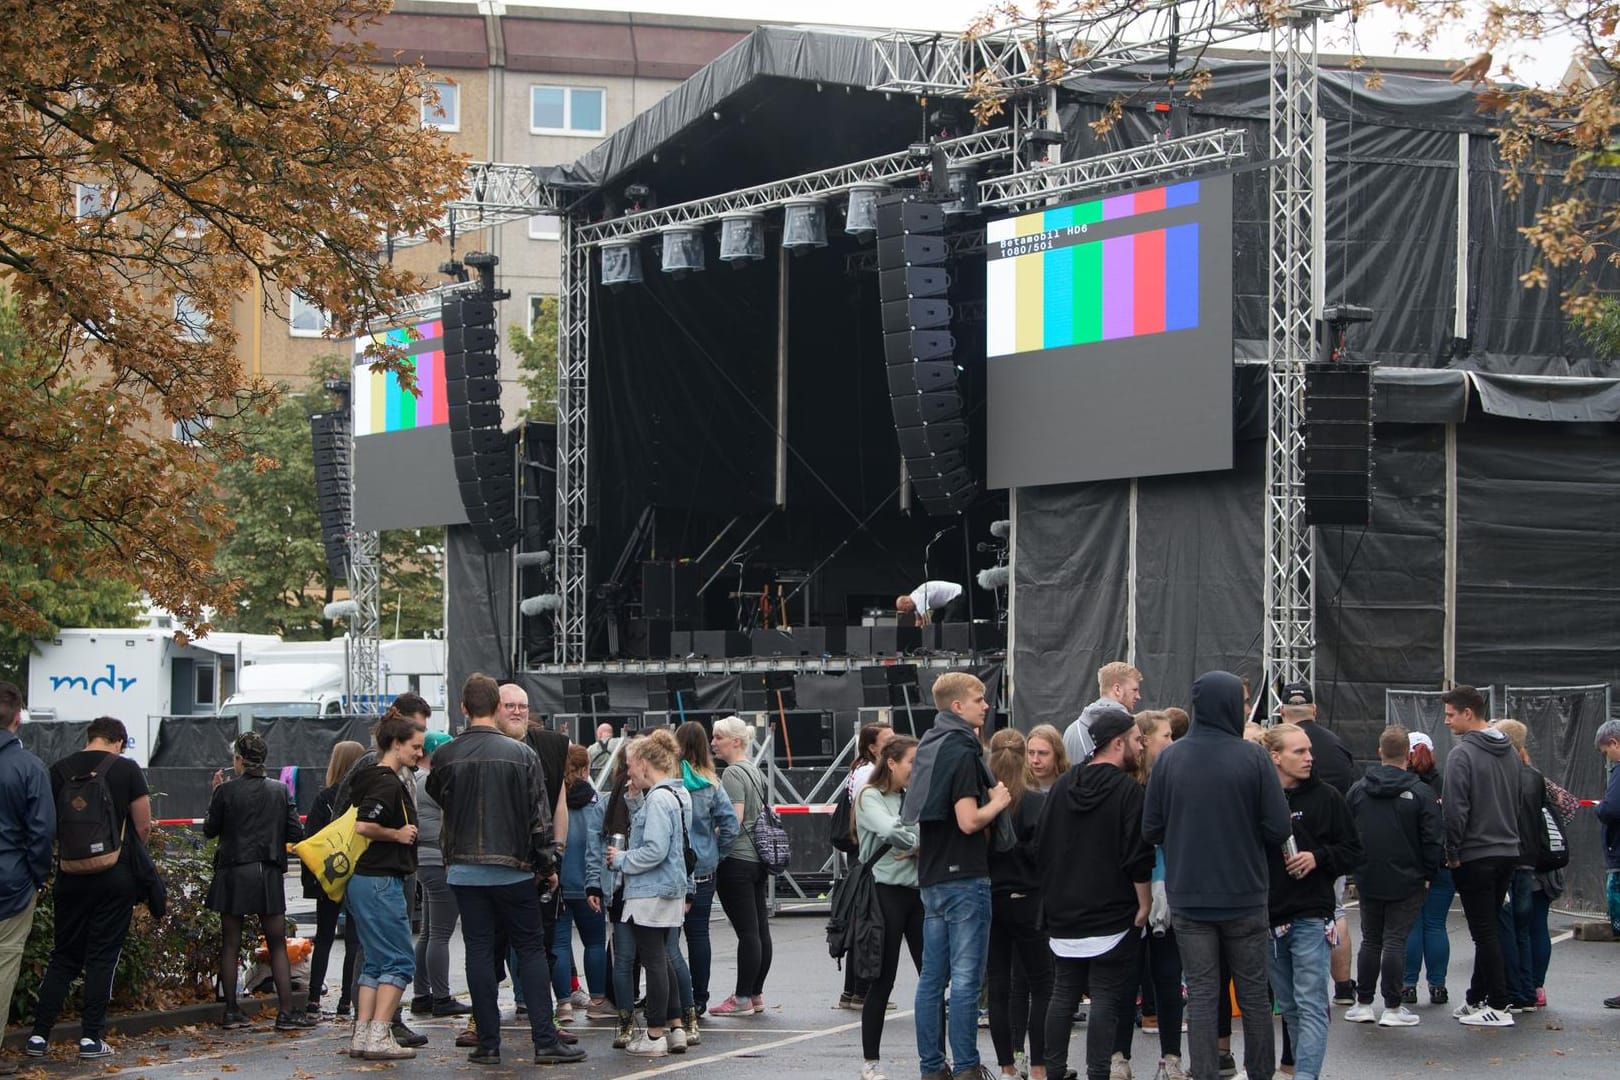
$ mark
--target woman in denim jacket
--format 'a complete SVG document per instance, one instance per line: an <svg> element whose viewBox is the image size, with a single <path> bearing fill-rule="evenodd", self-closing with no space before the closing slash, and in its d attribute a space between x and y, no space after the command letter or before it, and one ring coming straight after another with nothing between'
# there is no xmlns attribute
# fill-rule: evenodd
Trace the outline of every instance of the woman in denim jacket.
<svg viewBox="0 0 1620 1080"><path fill-rule="evenodd" d="M557 958L552 974L558 1022L573 1020L573 1004L569 1002L573 948L573 929L577 927L584 949L584 974L591 1000L589 1005L600 1013L605 1006L607 976L606 923L603 913L601 881L603 861L602 825L605 801L599 797L589 781L589 752L584 746L569 746L564 782L565 796L569 812L568 842L559 874L560 903L552 951Z"/></svg>
<svg viewBox="0 0 1620 1080"><path fill-rule="evenodd" d="M685 1015L687 1040L693 1045L699 1041L697 1019L707 1008L711 967L710 921L715 892L715 876L721 852L729 851L740 827L734 807L722 790L712 760L707 733L702 724L690 720L677 728L676 739L681 751L683 783L692 801L691 845L696 855L693 900L684 920L694 1006Z"/></svg>
<svg viewBox="0 0 1620 1080"><path fill-rule="evenodd" d="M624 875L623 921L632 928L637 954L642 957L646 980L646 1029L627 1048L632 1055L651 1057L663 1056L676 1046L684 1050L686 1042L682 1028L672 1028L674 1038L666 1040L664 1019L671 1015L672 964L656 962L672 933L682 925L687 897L694 890L685 855L691 824L691 802L679 775L679 752L674 736L666 730L654 730L632 744L628 750L631 780L642 794L641 805L634 811L627 850L607 849L607 864Z"/></svg>

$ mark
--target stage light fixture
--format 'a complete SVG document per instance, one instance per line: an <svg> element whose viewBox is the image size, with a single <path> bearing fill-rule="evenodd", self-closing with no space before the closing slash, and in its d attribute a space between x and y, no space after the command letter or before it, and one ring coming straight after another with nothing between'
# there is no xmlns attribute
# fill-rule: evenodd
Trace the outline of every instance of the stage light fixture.
<svg viewBox="0 0 1620 1080"><path fill-rule="evenodd" d="M703 230L700 226L678 225L660 229L662 240L662 253L661 267L664 273L680 275L690 272L701 271L705 268Z"/></svg>
<svg viewBox="0 0 1620 1080"><path fill-rule="evenodd" d="M827 246L826 211L825 203L818 199L795 199L784 202L784 228L782 246L792 252Z"/></svg>
<svg viewBox="0 0 1620 1080"><path fill-rule="evenodd" d="M630 284L642 284L643 278L638 240L601 244L601 284L610 287L619 287Z"/></svg>
<svg viewBox="0 0 1620 1080"><path fill-rule="evenodd" d="M889 190L886 184L855 184L850 190L846 217L845 234L865 239L876 234L877 227L877 200Z"/></svg>
<svg viewBox="0 0 1620 1080"><path fill-rule="evenodd" d="M947 188L951 199L941 207L944 213L951 216L968 215L977 215L980 211L978 197L976 170L969 166L951 166L947 172Z"/></svg>
<svg viewBox="0 0 1620 1080"><path fill-rule="evenodd" d="M765 253L764 222L761 213L736 213L724 215L721 220L720 247L719 258L740 270L747 262L763 260Z"/></svg>

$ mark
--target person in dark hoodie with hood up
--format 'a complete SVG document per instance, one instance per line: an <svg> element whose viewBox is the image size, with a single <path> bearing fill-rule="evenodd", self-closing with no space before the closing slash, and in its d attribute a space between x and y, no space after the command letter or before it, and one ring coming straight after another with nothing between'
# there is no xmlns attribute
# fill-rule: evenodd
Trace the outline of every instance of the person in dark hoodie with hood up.
<svg viewBox="0 0 1620 1080"><path fill-rule="evenodd" d="M1189 1056L1194 1080L1218 1080L1217 1002L1221 989L1220 967L1223 955L1229 964L1243 1016L1245 1066L1249 1077L1271 1077L1276 1060L1267 981L1268 921L1267 850L1280 847L1291 835L1289 808L1271 761L1259 746L1243 741L1243 686L1237 675L1218 671L1200 676L1193 684L1190 732L1160 753L1147 788L1143 819L1144 841L1165 849L1166 891L1188 989Z"/></svg>
<svg viewBox="0 0 1620 1080"><path fill-rule="evenodd" d="M1405 727L1386 727L1379 740L1379 764L1368 768L1363 778L1350 788L1348 804L1362 844L1363 861L1355 870L1360 901L1362 940L1358 957L1357 988L1358 1003L1346 1012L1345 1020L1391 1027L1416 1026L1420 1018L1402 1005L1403 979L1408 936L1425 904L1428 883L1440 874L1443 828L1438 801L1419 775L1406 769L1410 740ZM1381 1017L1374 1013L1372 1002L1381 975L1384 1011Z"/></svg>
<svg viewBox="0 0 1620 1080"><path fill-rule="evenodd" d="M982 682L968 672L947 672L936 680L932 692L939 713L917 749L901 815L903 823L919 825L918 879L924 911L923 961L915 996L916 1032L922 1080L976 1080L980 1075L977 1033L977 1007L991 924L990 830L997 816L1010 805L1011 796L1004 784L994 781L985 764L979 734L989 709ZM952 1071L947 1072L941 1049L940 1016L947 980L950 986L949 1037Z"/></svg>
<svg viewBox="0 0 1620 1080"><path fill-rule="evenodd" d="M1292 824L1293 852L1273 844L1268 850L1270 928L1275 941L1270 962L1271 985L1287 1030L1292 1034L1296 1080L1318 1080L1325 1059L1328 1029L1328 1004L1332 993L1330 951L1336 939L1336 879L1352 870L1362 859L1361 844L1344 798L1327 782L1313 777L1311 741L1300 726L1283 722L1268 729L1263 740L1286 796Z"/></svg>
<svg viewBox="0 0 1620 1080"><path fill-rule="evenodd" d="M1456 741L1445 762L1443 791L1444 848L1475 948L1474 971L1465 1002L1452 1013L1465 1026L1512 1027L1498 913L1510 886L1520 852L1518 820L1520 761L1507 737L1487 724L1485 698L1472 686L1458 686L1442 695L1446 723Z"/></svg>
<svg viewBox="0 0 1620 1080"><path fill-rule="evenodd" d="M1154 850L1141 836L1143 792L1133 775L1142 752L1142 737L1131 714L1119 709L1104 709L1094 715L1090 727L1096 749L1087 764L1074 766L1059 779L1048 796L1036 837L1036 865L1040 867L1044 924L1056 962L1056 981L1046 1017L1045 1063L1048 1077L1065 1077L1072 1018L1087 984L1093 1002L1088 1023L1085 1074L1088 1080L1108 1080L1120 1014L1133 1008L1140 977L1142 931L1151 910Z"/></svg>

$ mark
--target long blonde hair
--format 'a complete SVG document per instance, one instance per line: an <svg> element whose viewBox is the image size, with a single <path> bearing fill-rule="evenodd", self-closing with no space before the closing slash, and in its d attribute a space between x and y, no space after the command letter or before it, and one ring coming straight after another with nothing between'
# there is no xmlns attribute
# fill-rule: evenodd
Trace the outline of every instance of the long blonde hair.
<svg viewBox="0 0 1620 1080"><path fill-rule="evenodd" d="M1026 739L1023 734L1012 728L1005 728L994 734L990 742L990 754L989 767L995 778L1006 786L1012 799L1009 809L1015 811L1026 790L1036 786L1028 768Z"/></svg>
<svg viewBox="0 0 1620 1080"><path fill-rule="evenodd" d="M1062 775L1068 771L1070 764L1061 733L1053 724L1041 724L1030 730L1025 742L1039 738L1052 748L1053 756L1054 778Z"/></svg>
<svg viewBox="0 0 1620 1080"><path fill-rule="evenodd" d="M346 740L333 745L325 778L325 787L332 787L339 784L357 760L366 753L366 748L359 742Z"/></svg>

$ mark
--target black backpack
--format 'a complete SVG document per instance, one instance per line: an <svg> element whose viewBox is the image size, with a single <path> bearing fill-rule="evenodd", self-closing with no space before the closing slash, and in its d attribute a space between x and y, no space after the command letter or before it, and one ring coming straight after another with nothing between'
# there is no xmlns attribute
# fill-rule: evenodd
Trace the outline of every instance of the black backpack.
<svg viewBox="0 0 1620 1080"><path fill-rule="evenodd" d="M841 964L844 957L848 956L854 978L872 980L881 976L883 953L884 925L882 913L875 894L872 868L892 847L885 842L865 861L852 864L849 873L835 884L830 899L830 916L825 928L829 954Z"/></svg>
<svg viewBox="0 0 1620 1080"><path fill-rule="evenodd" d="M1558 820L1556 812L1545 793L1545 784L1543 784L1543 795L1533 834L1534 865L1538 874L1565 868L1571 859L1564 831Z"/></svg>
<svg viewBox="0 0 1620 1080"><path fill-rule="evenodd" d="M119 820L112 793L105 776L119 756L105 751L100 761L91 770L71 776L65 781L56 803L59 870L67 875L87 875L103 872L119 862L121 846Z"/></svg>
<svg viewBox="0 0 1620 1080"><path fill-rule="evenodd" d="M850 794L848 780L840 786L833 804L829 826L829 843L836 850L853 855L859 852L859 844L852 836L851 824L854 811Z"/></svg>

